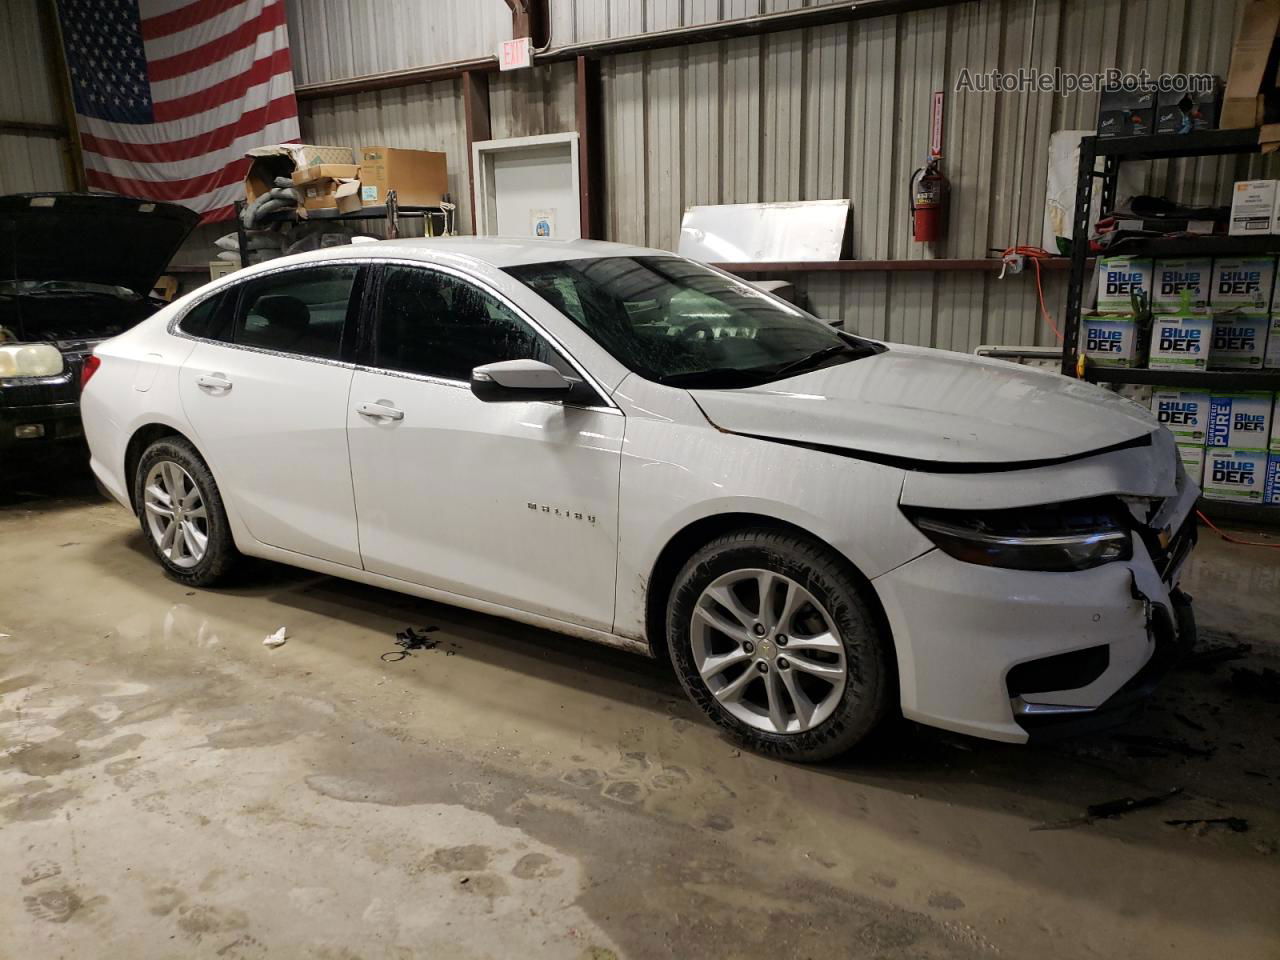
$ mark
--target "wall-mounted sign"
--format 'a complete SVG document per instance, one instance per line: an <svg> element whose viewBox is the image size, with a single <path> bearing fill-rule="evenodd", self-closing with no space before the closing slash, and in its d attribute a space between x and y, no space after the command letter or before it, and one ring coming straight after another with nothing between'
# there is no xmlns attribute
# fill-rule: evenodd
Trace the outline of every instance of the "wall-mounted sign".
<svg viewBox="0 0 1280 960"><path fill-rule="evenodd" d="M499 69L503 71L531 67L532 50L531 38L523 37L501 42L498 54Z"/></svg>

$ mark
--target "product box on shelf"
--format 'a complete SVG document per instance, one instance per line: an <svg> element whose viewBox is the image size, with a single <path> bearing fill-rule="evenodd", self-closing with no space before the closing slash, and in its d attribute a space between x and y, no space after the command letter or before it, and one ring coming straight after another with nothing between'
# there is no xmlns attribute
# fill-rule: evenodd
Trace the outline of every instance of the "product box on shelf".
<svg viewBox="0 0 1280 960"><path fill-rule="evenodd" d="M1151 407L1161 425L1169 429L1179 444L1192 444L1204 446L1209 415L1210 395L1207 391L1187 390L1172 388L1157 388L1153 391Z"/></svg>
<svg viewBox="0 0 1280 960"><path fill-rule="evenodd" d="M1273 312L1271 316L1267 343L1264 354L1264 368L1280 368L1280 312Z"/></svg>
<svg viewBox="0 0 1280 960"><path fill-rule="evenodd" d="M1182 313L1170 315L1154 314L1148 367L1152 369L1167 370L1200 371L1206 370L1213 330L1213 317L1207 310L1189 310Z"/></svg>
<svg viewBox="0 0 1280 960"><path fill-rule="evenodd" d="M1189 295L1189 305L1193 307L1207 307L1209 302L1209 287L1212 270L1212 260L1208 258L1190 259L1167 259L1155 261L1151 300L1152 310L1156 312L1176 312L1184 307L1184 292Z"/></svg>
<svg viewBox="0 0 1280 960"><path fill-rule="evenodd" d="M1125 367L1141 367L1145 360L1144 338L1133 315L1111 314L1107 315L1091 314L1082 317L1082 339L1085 354L1089 361L1100 366Z"/></svg>
<svg viewBox="0 0 1280 960"><path fill-rule="evenodd" d="M1238 308L1259 311L1268 311L1270 307L1276 262L1272 257L1247 257L1243 258L1218 258L1214 262L1210 291L1210 305L1216 310Z"/></svg>
<svg viewBox="0 0 1280 960"><path fill-rule="evenodd" d="M1149 259L1128 257L1105 257L1098 260L1097 311L1101 313L1128 313L1133 310L1131 295L1138 294L1150 299L1152 291L1153 261Z"/></svg>
<svg viewBox="0 0 1280 960"><path fill-rule="evenodd" d="M1206 449L1202 444L1189 444L1177 443L1177 451L1185 471L1192 480L1199 486L1203 487L1204 481L1204 472Z"/></svg>
<svg viewBox="0 0 1280 960"><path fill-rule="evenodd" d="M1268 456L1266 452L1207 449L1202 488L1206 497L1213 499L1259 504L1264 502L1266 476L1268 469Z"/></svg>
<svg viewBox="0 0 1280 960"><path fill-rule="evenodd" d="M1206 441L1208 447L1239 451L1267 451L1270 441L1274 395L1266 392L1247 392L1225 393L1214 392L1211 396Z"/></svg>
<svg viewBox="0 0 1280 960"><path fill-rule="evenodd" d="M1262 369L1270 324L1270 314L1232 310L1226 313L1215 313L1213 333L1208 362L1211 369Z"/></svg>
<svg viewBox="0 0 1280 960"><path fill-rule="evenodd" d="M1272 454L1268 459L1267 472L1264 487L1264 503L1271 506L1280 506L1280 455Z"/></svg>

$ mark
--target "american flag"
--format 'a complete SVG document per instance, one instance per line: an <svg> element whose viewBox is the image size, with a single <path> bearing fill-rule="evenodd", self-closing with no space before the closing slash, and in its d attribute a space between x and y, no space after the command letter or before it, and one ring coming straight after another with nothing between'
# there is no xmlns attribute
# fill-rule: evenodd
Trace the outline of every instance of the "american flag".
<svg viewBox="0 0 1280 960"><path fill-rule="evenodd" d="M283 0L58 0L58 9L89 188L179 203L202 213L206 222L230 218L249 163L243 156L248 148L300 139Z"/></svg>

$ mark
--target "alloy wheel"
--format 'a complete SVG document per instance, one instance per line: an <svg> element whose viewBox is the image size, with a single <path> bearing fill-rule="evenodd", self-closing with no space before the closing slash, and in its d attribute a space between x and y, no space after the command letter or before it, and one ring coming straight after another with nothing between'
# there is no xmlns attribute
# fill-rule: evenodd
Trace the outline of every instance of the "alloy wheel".
<svg viewBox="0 0 1280 960"><path fill-rule="evenodd" d="M848 675L844 647L830 615L810 592L788 576L762 569L738 569L717 578L704 589L693 610L690 628L694 663L708 690L731 715L754 728L771 733L794 734L814 729L832 714L843 696Z"/></svg>
<svg viewBox="0 0 1280 960"><path fill-rule="evenodd" d="M190 474L179 464L171 460L160 460L151 467L144 485L144 507L147 527L160 552L174 565L183 569L194 568L203 558L208 548L209 536L209 520L204 495Z"/></svg>

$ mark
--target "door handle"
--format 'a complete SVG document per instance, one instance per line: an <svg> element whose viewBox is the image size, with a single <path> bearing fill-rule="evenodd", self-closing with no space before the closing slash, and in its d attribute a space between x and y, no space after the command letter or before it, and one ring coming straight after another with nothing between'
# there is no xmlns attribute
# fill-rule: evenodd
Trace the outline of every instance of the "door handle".
<svg viewBox="0 0 1280 960"><path fill-rule="evenodd" d="M222 374L218 373L203 375L197 376L196 382L199 387L208 391L213 391L217 390L228 391L233 387L233 383Z"/></svg>
<svg viewBox="0 0 1280 960"><path fill-rule="evenodd" d="M397 421L403 420L404 416L403 410L394 407L387 401L381 401L374 402L360 402L356 408L360 415L371 419Z"/></svg>

